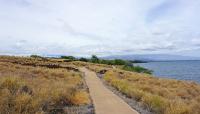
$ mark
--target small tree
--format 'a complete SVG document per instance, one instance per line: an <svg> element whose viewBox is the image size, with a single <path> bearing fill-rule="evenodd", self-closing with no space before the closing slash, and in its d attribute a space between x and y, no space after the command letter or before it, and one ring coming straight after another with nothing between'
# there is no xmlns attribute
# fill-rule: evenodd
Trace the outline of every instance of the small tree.
<svg viewBox="0 0 200 114"><path fill-rule="evenodd" d="M88 59L87 58L83 58L83 57L78 60L81 61L88 62Z"/></svg>
<svg viewBox="0 0 200 114"><path fill-rule="evenodd" d="M114 59L115 65L124 65L128 62L127 61L119 59L115 59L115 61Z"/></svg>
<svg viewBox="0 0 200 114"><path fill-rule="evenodd" d="M32 55L29 57L36 58L43 58L41 56L37 55Z"/></svg>
<svg viewBox="0 0 200 114"><path fill-rule="evenodd" d="M62 59L66 59L74 61L75 59L76 61L76 58L72 56L61 56Z"/></svg>
<svg viewBox="0 0 200 114"><path fill-rule="evenodd" d="M32 58L44 60L44 61L48 59L47 58L37 55L31 55L30 57Z"/></svg>
<svg viewBox="0 0 200 114"><path fill-rule="evenodd" d="M91 62L95 63L99 63L99 59L96 55L92 55L91 60Z"/></svg>

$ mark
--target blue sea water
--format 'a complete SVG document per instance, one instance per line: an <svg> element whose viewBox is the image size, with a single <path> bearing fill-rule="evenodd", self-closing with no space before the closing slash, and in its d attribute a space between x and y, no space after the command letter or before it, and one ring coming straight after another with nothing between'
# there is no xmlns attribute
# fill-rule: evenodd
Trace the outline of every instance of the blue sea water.
<svg viewBox="0 0 200 114"><path fill-rule="evenodd" d="M136 65L142 66L146 68L150 69L154 71L153 74L154 75L158 77L167 78L182 80L186 80L193 81L200 83L200 61L168 61L164 62L157 62L141 63L140 63Z"/></svg>

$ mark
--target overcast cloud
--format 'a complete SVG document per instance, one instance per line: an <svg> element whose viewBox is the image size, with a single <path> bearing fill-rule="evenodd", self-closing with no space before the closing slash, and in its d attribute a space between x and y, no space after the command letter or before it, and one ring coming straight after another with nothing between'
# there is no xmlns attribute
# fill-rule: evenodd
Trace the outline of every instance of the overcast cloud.
<svg viewBox="0 0 200 114"><path fill-rule="evenodd" d="M195 53L195 56L200 56L199 50L200 48L200 17L199 13L200 9L200 0L0 0L0 54L56 54L75 55L82 56L94 54L101 55L131 54L162 53L178 53L183 54L189 52L189 54Z"/></svg>

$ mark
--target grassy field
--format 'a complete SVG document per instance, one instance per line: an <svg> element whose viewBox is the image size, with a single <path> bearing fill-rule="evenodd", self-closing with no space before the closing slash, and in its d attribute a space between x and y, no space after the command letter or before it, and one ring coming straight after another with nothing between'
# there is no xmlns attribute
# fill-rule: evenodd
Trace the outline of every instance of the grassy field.
<svg viewBox="0 0 200 114"><path fill-rule="evenodd" d="M36 114L51 113L70 113L74 114L78 113L77 109L72 110L68 110L67 106L68 107L79 106L91 104L87 88L83 79L80 72L73 70L76 68L68 69L71 67L51 68L45 66L52 66L51 62L43 60L39 60L30 58L8 57L0 57L0 114L33 114L38 113Z"/></svg>
<svg viewBox="0 0 200 114"><path fill-rule="evenodd" d="M146 108L153 112L157 114L200 114L200 85L197 84L193 82L180 81L176 80L164 79L157 78L150 75L130 72L119 70L108 70L104 75L104 80L110 85L114 87L119 91L126 95L128 97L138 101L139 102Z"/></svg>
<svg viewBox="0 0 200 114"><path fill-rule="evenodd" d="M111 86L112 86L122 93L128 97L133 99L134 100L135 100L148 110L156 114L200 114L200 85L194 82L184 81L175 80L171 79L166 79L158 78L148 74L144 73L131 72L123 70L121 70L121 66L116 66L97 64L78 62L73 63L80 66L85 66L89 69L103 75L103 79Z"/></svg>
<svg viewBox="0 0 200 114"><path fill-rule="evenodd" d="M88 92L87 87L81 74L78 69L80 67L85 67L91 70L101 74L105 82L133 100L136 100L143 107L156 114L200 114L200 85L196 83L192 82L157 78L145 73L138 73L134 72L126 71L121 68L124 66L116 65L111 65L91 63L87 62L75 61L67 61L64 59L36 58L24 57L18 57L0 56L0 114L38 114L61 113L65 113L74 114L79 113L80 109L70 109L70 107L78 107L82 106L91 105L91 103Z"/></svg>

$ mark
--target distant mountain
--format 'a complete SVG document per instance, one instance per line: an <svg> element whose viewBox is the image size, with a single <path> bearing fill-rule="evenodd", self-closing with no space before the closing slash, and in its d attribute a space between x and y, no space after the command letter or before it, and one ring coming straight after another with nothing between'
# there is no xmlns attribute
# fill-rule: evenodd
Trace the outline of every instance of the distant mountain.
<svg viewBox="0 0 200 114"><path fill-rule="evenodd" d="M184 60L200 60L200 57L194 57L186 56L176 55L160 54L139 54L135 55L118 55L103 57L105 59L118 59L131 60L135 60L150 61L169 61Z"/></svg>

